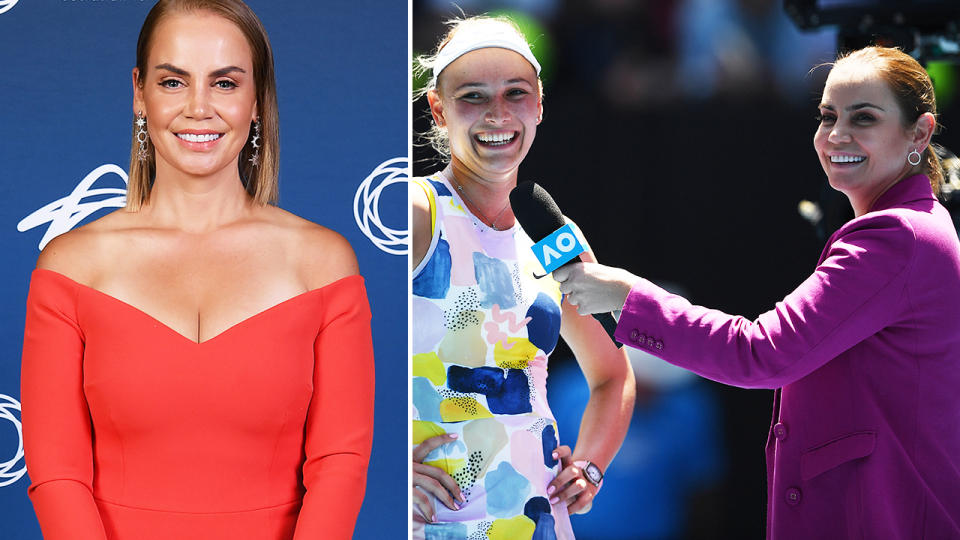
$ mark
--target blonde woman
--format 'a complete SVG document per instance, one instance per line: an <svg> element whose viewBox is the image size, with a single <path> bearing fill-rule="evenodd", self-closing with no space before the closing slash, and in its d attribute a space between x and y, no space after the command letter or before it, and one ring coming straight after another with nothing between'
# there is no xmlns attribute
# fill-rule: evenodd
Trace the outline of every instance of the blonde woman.
<svg viewBox="0 0 960 540"><path fill-rule="evenodd" d="M594 319L579 315L562 301L556 282L533 277L542 272L530 249L531 240L515 220L507 197L517 183L519 167L533 142L543 111L539 64L525 39L509 20L478 17L455 22L432 58L422 60L433 76L427 94L434 123L433 140L450 158L441 172L416 180L412 189L413 219L413 493L415 538L565 539L574 537L567 513L588 511L600 487L602 476L623 440L633 406L634 384L625 353L617 349ZM561 334L574 352L592 389L575 450L564 446L546 397L547 362Z"/></svg>

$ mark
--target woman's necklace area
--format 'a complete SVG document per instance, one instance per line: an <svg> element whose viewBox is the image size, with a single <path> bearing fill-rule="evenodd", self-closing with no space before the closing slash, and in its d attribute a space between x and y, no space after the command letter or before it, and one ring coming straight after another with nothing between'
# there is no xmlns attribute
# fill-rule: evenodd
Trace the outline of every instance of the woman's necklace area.
<svg viewBox="0 0 960 540"><path fill-rule="evenodd" d="M507 229L497 227L497 223L509 206L509 198L502 208L497 214L492 221L481 211L476 203L469 197L460 183L459 184L451 173L450 175L444 175L453 183L461 197L469 204L480 219L482 223L474 223L479 227L488 227L496 231L503 231Z"/></svg>

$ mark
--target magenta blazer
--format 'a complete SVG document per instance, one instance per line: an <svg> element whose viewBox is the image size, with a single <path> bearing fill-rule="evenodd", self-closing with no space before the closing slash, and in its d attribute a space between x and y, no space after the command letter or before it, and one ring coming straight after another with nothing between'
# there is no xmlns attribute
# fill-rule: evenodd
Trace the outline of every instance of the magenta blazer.
<svg viewBox="0 0 960 540"><path fill-rule="evenodd" d="M775 540L846 539L960 539L960 244L948 212L935 200L926 175L905 178L885 192L868 213L849 222L832 235L813 274L773 309L753 321L694 305L643 280L628 295L616 333L617 339L716 381L745 388L775 388L773 419L766 448L768 497L767 538Z"/></svg>

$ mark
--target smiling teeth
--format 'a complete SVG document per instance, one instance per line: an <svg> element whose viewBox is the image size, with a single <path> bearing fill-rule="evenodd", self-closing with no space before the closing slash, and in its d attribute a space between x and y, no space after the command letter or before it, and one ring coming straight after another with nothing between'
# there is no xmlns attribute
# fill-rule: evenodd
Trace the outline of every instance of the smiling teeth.
<svg viewBox="0 0 960 540"><path fill-rule="evenodd" d="M197 143L202 142L207 142L215 140L220 138L221 134L198 134L180 133L176 135L185 141Z"/></svg>
<svg viewBox="0 0 960 540"><path fill-rule="evenodd" d="M483 134L477 135L477 139L481 142L494 145L501 145L509 143L514 137L516 133L500 133L496 134Z"/></svg>
<svg viewBox="0 0 960 540"><path fill-rule="evenodd" d="M833 163L856 163L864 161L866 157L860 156L830 156L830 161Z"/></svg>

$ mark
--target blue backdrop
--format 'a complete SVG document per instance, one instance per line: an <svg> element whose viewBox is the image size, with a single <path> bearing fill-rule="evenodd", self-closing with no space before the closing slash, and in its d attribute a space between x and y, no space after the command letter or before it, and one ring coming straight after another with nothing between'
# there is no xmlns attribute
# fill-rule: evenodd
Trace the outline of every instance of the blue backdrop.
<svg viewBox="0 0 960 540"><path fill-rule="evenodd" d="M407 327L406 190L408 135L407 3L402 1L344 0L271 2L252 0L248 2L261 18L274 46L279 93L281 136L280 207L345 234L356 250L370 295L377 374L375 438L366 497L354 538L404 538L407 533ZM22 458L19 401L20 357L28 280L42 240L102 215L120 205L128 166L132 115L131 74L138 31L153 0L0 0L0 254L0 426L0 537L37 540L41 535L26 492L29 481Z"/></svg>

